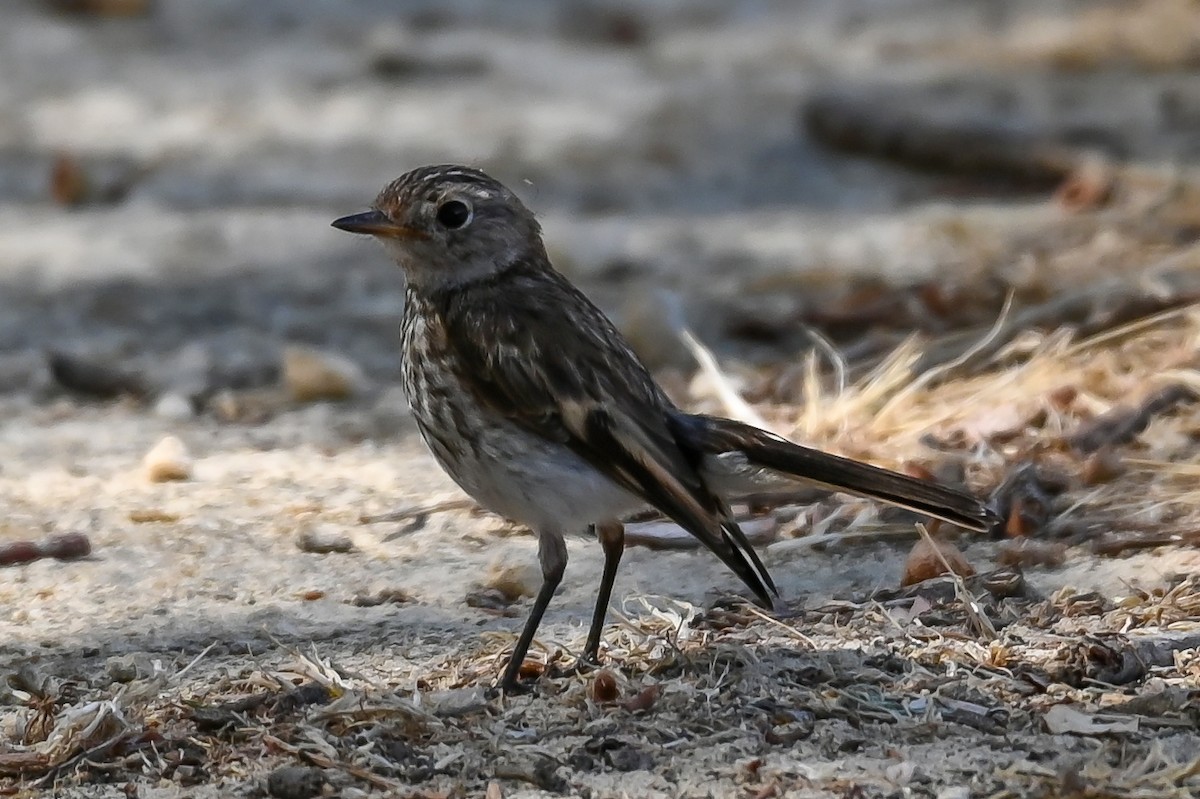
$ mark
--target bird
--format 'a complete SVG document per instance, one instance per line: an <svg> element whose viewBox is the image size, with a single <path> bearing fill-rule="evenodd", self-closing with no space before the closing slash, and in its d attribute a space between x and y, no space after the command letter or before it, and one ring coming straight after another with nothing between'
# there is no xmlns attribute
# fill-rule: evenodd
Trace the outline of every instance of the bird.
<svg viewBox="0 0 1200 799"><path fill-rule="evenodd" d="M656 509L698 539L744 583L761 607L772 609L779 595L775 582L732 515L727 497L739 486L764 480L795 480L888 503L976 531L989 529L996 521L986 504L964 491L817 450L736 420L687 412L672 402L607 315L550 263L537 219L513 191L478 168L447 164L414 168L385 186L367 211L335 219L333 228L374 237L405 274L405 295L400 328L402 382L417 426L434 459L459 486L485 508L532 529L537 539L542 582L498 685L505 694L528 689L519 676L529 648L567 567L566 535L594 531L604 555L601 580L581 663L596 664L614 579L624 550L623 518L648 507Z"/></svg>

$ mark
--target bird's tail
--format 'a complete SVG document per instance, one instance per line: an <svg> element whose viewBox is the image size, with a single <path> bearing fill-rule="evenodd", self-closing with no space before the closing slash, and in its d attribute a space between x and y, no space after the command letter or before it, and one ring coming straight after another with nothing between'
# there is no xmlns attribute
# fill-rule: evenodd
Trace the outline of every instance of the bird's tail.
<svg viewBox="0 0 1200 799"><path fill-rule="evenodd" d="M997 523L996 515L978 499L962 491L800 445L749 425L718 417L679 414L672 419L677 436L706 456L740 452L752 466L768 469L820 486L885 502L977 531L987 531Z"/></svg>

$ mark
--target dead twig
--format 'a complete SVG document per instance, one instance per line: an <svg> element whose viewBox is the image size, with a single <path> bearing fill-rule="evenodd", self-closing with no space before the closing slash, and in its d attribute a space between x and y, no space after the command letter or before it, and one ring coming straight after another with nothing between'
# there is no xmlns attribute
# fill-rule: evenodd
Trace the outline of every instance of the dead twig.
<svg viewBox="0 0 1200 799"><path fill-rule="evenodd" d="M1083 454L1089 454L1107 446L1114 446L1127 443L1143 431L1156 416L1170 412L1180 405L1194 403L1200 396L1192 387L1177 383L1156 391L1134 408L1119 406L1088 423L1066 439L1071 447Z"/></svg>
<svg viewBox="0 0 1200 799"><path fill-rule="evenodd" d="M990 642L998 639L998 633L991 621L967 588L963 579L955 570L949 562L924 524L916 524L922 538L933 551L953 583L957 599L963 604L965 612L976 628L978 632Z"/></svg>
<svg viewBox="0 0 1200 799"><path fill-rule="evenodd" d="M1094 554L1110 557L1121 555L1128 551L1155 548L1163 546L1200 546L1200 531L1174 532L1166 530L1113 533L1101 536L1092 542L1091 549Z"/></svg>
<svg viewBox="0 0 1200 799"><path fill-rule="evenodd" d="M123 728L98 745L83 750L50 768L48 772L32 784L38 788L52 783L63 773L75 765L85 760L90 760L109 751L123 740L133 734L130 728Z"/></svg>
<svg viewBox="0 0 1200 799"><path fill-rule="evenodd" d="M350 764L339 762L319 753L306 750L288 743L268 733L263 735L263 742L282 751L302 759L311 764L320 768L337 769L351 776L369 783L374 786L389 791L399 791L403 784L399 782L387 779L362 768Z"/></svg>
<svg viewBox="0 0 1200 799"><path fill-rule="evenodd" d="M1013 293L1009 292L996 320L984 337L972 345L953 359L939 364L925 367L919 361L916 368L918 376L890 398L877 415L883 418L891 410L918 391L946 379L956 373L990 357L1013 332L1013 328L1007 326L1013 300Z"/></svg>
<svg viewBox="0 0 1200 799"><path fill-rule="evenodd" d="M729 380L721 371L714 355L685 327L679 333L680 338L696 360L701 370L712 382L713 388L727 415L736 420L767 430L772 430L772 426L755 411L738 393Z"/></svg>
<svg viewBox="0 0 1200 799"><path fill-rule="evenodd" d="M770 624L775 626L783 630L790 636L804 643L813 650L817 650L817 646L813 639L805 635L793 626L786 623L765 613L756 607L752 606L747 606L746 610L751 614Z"/></svg>
<svg viewBox="0 0 1200 799"><path fill-rule="evenodd" d="M696 549L701 545L699 539L672 521L657 521L653 522L638 522L625 525L625 546L642 546L655 551ZM773 518L755 518L746 520L739 520L739 524L751 544L768 544L775 539L778 526Z"/></svg>
<svg viewBox="0 0 1200 799"><path fill-rule="evenodd" d="M371 524L412 521L432 514L460 510L468 510L478 507L477 503L468 498L458 498L399 510L377 515L360 515L359 524Z"/></svg>

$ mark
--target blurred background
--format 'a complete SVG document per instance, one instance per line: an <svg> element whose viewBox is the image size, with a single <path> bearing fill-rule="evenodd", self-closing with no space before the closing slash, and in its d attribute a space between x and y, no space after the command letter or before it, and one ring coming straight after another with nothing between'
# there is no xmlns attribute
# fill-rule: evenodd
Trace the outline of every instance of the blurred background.
<svg viewBox="0 0 1200 799"><path fill-rule="evenodd" d="M1129 3L945 1L713 2L324 2L320 0L12 0L0 14L0 329L0 392L46 385L45 349L125 361L156 385L179 382L169 363L201 363L235 385L270 383L284 342L320 343L347 354L375 378L395 376L394 327L401 291L398 277L372 246L328 228L330 218L363 208L386 181L419 164L450 161L480 166L516 188L542 219L553 258L616 316L654 366L691 366L671 329L686 320L718 351L769 361L813 345L805 327L839 338L885 321L900 329L964 323L963 309L979 305L976 323L997 312L1006 289L1031 278L1014 273L1034 234L1063 228L1064 204L1098 205L1096 179L1055 203L1055 192L1094 160L1174 165L1192 163L1200 150L1200 19L1188 0ZM941 286L942 310L933 314L899 308L893 288L931 282ZM952 296L960 283L975 287L967 297Z"/></svg>

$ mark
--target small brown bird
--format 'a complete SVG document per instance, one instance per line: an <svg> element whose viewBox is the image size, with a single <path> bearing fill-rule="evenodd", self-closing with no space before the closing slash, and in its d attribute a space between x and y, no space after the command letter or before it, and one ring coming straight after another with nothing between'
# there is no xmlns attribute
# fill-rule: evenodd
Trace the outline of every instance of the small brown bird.
<svg viewBox="0 0 1200 799"><path fill-rule="evenodd" d="M978 531L990 527L993 515L975 498L956 490L788 442L773 434L727 419L683 412L669 400L608 318L549 263L536 218L510 190L479 170L444 164L412 170L384 188L369 211L333 221L340 230L375 236L407 275L407 289L401 329L404 385L419 429L438 462L461 487L485 507L535 530L544 581L500 683L505 692L517 689L520 669L543 615L564 574L568 556L563 534L595 527L606 559L583 659L595 663L612 586L625 543L620 518L647 505L655 507L699 539L741 579L765 608L779 595L770 575L735 521L722 494L773 474L887 502Z"/></svg>

